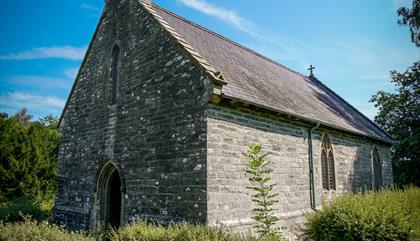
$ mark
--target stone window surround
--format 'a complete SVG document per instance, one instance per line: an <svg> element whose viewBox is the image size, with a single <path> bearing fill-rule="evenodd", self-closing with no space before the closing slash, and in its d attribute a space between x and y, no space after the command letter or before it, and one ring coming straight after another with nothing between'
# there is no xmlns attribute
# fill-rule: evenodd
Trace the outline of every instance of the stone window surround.
<svg viewBox="0 0 420 241"><path fill-rule="evenodd" d="M324 133L321 137L319 147L320 152L319 159L319 168L318 166L319 172L318 171L319 180L319 184L322 189L323 193L335 193L337 190L337 181L336 168L336 164L334 156L335 151L333 145L332 146L330 135L327 134L329 133ZM328 162L328 158L330 151L332 154L333 161L334 169L333 167L334 172L333 179L334 184L334 188L324 189L323 187L322 164L322 152L325 151L327 156L327 164ZM328 150L324 150L324 142L325 138L328 138L329 145L329 149ZM329 182L331 177L329 174L328 177Z"/></svg>
<svg viewBox="0 0 420 241"><path fill-rule="evenodd" d="M110 103L111 105L115 105L118 101L119 95L119 87L120 77L119 73L121 65L121 48L119 42L120 41L115 41L110 53L111 58L110 59L108 75L109 77L109 82L110 90L109 95ZM116 53L114 52L117 51ZM113 72L115 71L116 73Z"/></svg>
<svg viewBox="0 0 420 241"><path fill-rule="evenodd" d="M97 218L97 222L96 222L99 226L95 227L100 229L103 228L103 223L107 222L108 210L109 184L110 179L115 171L119 176L121 184L121 197L120 224L123 225L124 223L124 201L126 193L125 182L124 178L122 177L121 172L115 163L107 161L101 165L96 176L96 183L94 196L96 200L95 199L95 203L99 202L99 208Z"/></svg>

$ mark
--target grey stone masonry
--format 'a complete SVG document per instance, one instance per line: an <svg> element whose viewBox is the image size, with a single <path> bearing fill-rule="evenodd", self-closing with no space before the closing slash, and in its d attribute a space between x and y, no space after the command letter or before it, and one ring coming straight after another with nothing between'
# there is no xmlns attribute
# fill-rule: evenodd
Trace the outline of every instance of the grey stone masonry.
<svg viewBox="0 0 420 241"><path fill-rule="evenodd" d="M59 152L59 175L60 183L52 218L55 223L66 224L71 229L83 229L95 227L101 223L99 212L100 207L97 186L97 177L104 163L111 162L117 167L123 183L122 224L139 219L152 219L164 222L184 220L192 222L206 222L206 121L205 114L208 102L211 97L212 83L207 76L179 45L136 0L131 1L113 1L107 4L90 47L83 63L60 124L61 140ZM110 77L111 51L117 43L121 52L119 67L118 101L111 105L111 86Z"/></svg>
<svg viewBox="0 0 420 241"><path fill-rule="evenodd" d="M308 127L284 120L265 117L258 113L246 113L226 107L210 106L208 113L207 124L207 190L208 194L207 209L208 222L214 225L229 226L238 231L245 231L252 226L251 211L253 205L250 198L250 192L246 187L250 184L244 173L245 165L245 159L242 154L247 150L247 145L261 143L264 147L264 151L271 153L269 159L274 170L272 175L273 181L277 183L274 192L278 193L280 202L276 204L277 214L280 218L280 227L286 227L284 232L287 237L294 239L300 226L304 221L304 214L310 211L308 149ZM321 200L329 200L338 194L354 191L365 188L372 189L372 148L377 146L381 154L381 162L383 166L383 180L385 185L389 186L393 185L390 153L387 147L379 146L368 140L321 128L315 132L313 138L316 205L321 209ZM320 159L321 138L326 132L330 136L335 156L335 166L337 189L333 191L326 191L322 189Z"/></svg>
<svg viewBox="0 0 420 241"><path fill-rule="evenodd" d="M137 0L106 0L106 5L71 92L60 122L61 141L59 151L59 187L51 220L74 230L99 228L105 223L122 225L140 220L154 220L165 224L183 221L213 225L228 226L237 231L245 231L252 227L250 192L245 188L250 184L244 174L245 159L242 155L248 144L260 143L264 145L264 150L271 153L273 180L278 183L274 191L280 195L276 208L287 237L295 239L300 225L305 221L304 214L311 211L310 196L308 151L308 131L315 123L293 117L232 99L223 94L223 89L230 84L223 81L223 74L213 70L202 57L168 26ZM358 135L321 125L313 134L315 200L317 208L321 208L321 200L330 200L339 194L373 188L372 150L378 148L380 158L382 183L385 187L393 185L389 143ZM325 134L329 136L333 150L336 189L331 191L323 190L321 180L321 141ZM118 62L112 57L116 45L119 50Z"/></svg>

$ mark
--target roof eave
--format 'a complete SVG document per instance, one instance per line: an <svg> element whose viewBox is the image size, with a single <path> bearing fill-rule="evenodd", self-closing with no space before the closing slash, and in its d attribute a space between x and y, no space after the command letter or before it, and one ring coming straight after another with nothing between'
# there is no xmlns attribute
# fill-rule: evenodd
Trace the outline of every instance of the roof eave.
<svg viewBox="0 0 420 241"><path fill-rule="evenodd" d="M226 94L221 94L219 99L232 100L245 104L255 106L255 107L271 111L277 113L281 115L293 117L298 119L298 120L312 124L316 124L318 123L322 126L351 134L359 136L383 143L389 146L393 146L393 141L391 137L390 140L388 140L372 136L362 132L358 132L351 130L335 125L308 117L293 113L285 111L280 110L250 101L230 96L224 95ZM215 104L217 103L212 103Z"/></svg>

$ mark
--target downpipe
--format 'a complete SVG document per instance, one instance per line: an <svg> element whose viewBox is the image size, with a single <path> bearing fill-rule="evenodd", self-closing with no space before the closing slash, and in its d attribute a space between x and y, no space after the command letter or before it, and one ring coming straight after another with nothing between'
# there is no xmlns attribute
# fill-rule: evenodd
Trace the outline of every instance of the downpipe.
<svg viewBox="0 0 420 241"><path fill-rule="evenodd" d="M309 169L309 175L310 195L310 205L313 210L316 210L315 189L314 180L314 173L313 154L313 150L312 135L313 131L320 127L320 123L318 122L317 121L316 125L308 129L308 149Z"/></svg>

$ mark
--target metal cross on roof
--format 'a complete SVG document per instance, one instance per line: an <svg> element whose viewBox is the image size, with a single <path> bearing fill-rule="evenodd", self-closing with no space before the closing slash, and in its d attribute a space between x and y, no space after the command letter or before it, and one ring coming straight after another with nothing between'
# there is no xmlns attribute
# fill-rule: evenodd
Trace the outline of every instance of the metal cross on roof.
<svg viewBox="0 0 420 241"><path fill-rule="evenodd" d="M309 65L311 66L307 69L310 71L310 75L308 76L313 77L314 77L313 70L316 68L312 65Z"/></svg>

